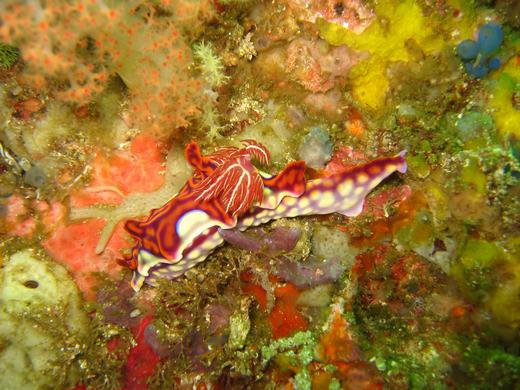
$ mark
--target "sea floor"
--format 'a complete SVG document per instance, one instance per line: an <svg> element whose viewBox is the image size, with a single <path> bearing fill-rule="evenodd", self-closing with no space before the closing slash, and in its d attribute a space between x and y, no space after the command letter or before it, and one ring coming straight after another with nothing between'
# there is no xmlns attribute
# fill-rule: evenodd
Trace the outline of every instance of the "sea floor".
<svg viewBox="0 0 520 390"><path fill-rule="evenodd" d="M512 0L481 1L459 0L128 0L5 0L0 3L0 359L0 389L133 390L164 389L520 389L520 2ZM154 230L131 230L155 210L185 195L167 214L166 233L145 245L193 244L196 251L204 248L189 235L199 227L200 210L215 210L194 197L205 178L212 185L238 165L241 169L210 196L226 206L239 191L248 209L272 195L257 170L284 178L283 196L304 210L309 206L285 169L305 160L305 183L326 182L346 172L360 172L353 194L372 171L354 168L404 151L408 170L391 174L368 194L356 212L320 215L304 212L244 230L228 229L222 236L225 242L179 277L146 279L140 290L134 280L147 264L136 254ZM228 147L247 148L241 141L251 139L269 151L269 165L257 150L236 157ZM334 205L331 189L315 199L317 203ZM231 217L247 226L247 210L237 209ZM203 157L183 151L192 141L199 145ZM206 227L216 226L217 216Z"/></svg>

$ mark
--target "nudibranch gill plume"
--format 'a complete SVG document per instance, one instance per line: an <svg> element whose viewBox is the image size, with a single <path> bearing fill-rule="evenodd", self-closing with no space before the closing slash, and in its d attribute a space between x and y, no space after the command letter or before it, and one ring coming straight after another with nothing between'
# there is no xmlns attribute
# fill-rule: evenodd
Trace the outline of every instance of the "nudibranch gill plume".
<svg viewBox="0 0 520 390"><path fill-rule="evenodd" d="M252 163L253 159L264 165L270 162L269 151L262 145L252 140L245 140L243 148L230 147L220 148L210 155L203 156L197 144L193 142L186 147L185 154L187 160L194 169L194 173L177 195L159 209L153 210L145 221L126 221L125 229L137 242L132 251L122 262L133 270L132 286L137 292L144 283L154 286L159 278L172 279L178 277L197 264L205 260L212 251L224 242L221 230L232 229L242 230L281 218L320 214L340 213L346 216L356 216L361 212L366 195L383 180L395 172L406 173L407 165L402 152L392 157L383 157L341 173L307 181L305 175L306 166L304 161L296 161L288 164L279 174L272 176L256 169Z"/></svg>

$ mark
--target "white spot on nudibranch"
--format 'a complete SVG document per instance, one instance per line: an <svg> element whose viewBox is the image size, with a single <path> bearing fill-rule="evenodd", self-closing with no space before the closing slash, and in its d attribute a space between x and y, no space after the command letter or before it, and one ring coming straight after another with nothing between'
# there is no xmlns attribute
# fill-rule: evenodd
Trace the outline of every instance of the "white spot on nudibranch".
<svg viewBox="0 0 520 390"><path fill-rule="evenodd" d="M309 199L305 197L306 198L301 198L299 202L298 201L298 206L300 209L304 209L308 207L310 205L310 201Z"/></svg>
<svg viewBox="0 0 520 390"><path fill-rule="evenodd" d="M327 208L333 206L336 201L335 197L334 196L331 192L324 192L318 203L318 207L321 208Z"/></svg>
<svg viewBox="0 0 520 390"><path fill-rule="evenodd" d="M298 201L298 199L293 197L286 197L283 202L282 204L286 205L287 206L291 206L295 205Z"/></svg>
<svg viewBox="0 0 520 390"><path fill-rule="evenodd" d="M319 200L321 198L322 194L320 191L314 190L310 193L310 194L309 198L313 201Z"/></svg>
<svg viewBox="0 0 520 390"><path fill-rule="evenodd" d="M359 173L356 177L357 182L361 184L365 184L369 179L369 176L367 174L363 173Z"/></svg>
<svg viewBox="0 0 520 390"><path fill-rule="evenodd" d="M344 197L348 196L352 190L353 186L352 180L348 179L338 185L337 189L341 196Z"/></svg>
<svg viewBox="0 0 520 390"><path fill-rule="evenodd" d="M396 170L396 166L393 164L389 164L385 166L384 171L388 174L394 172Z"/></svg>
<svg viewBox="0 0 520 390"><path fill-rule="evenodd" d="M354 190L354 194L357 196L361 195L365 190L365 188L363 187L356 187Z"/></svg>

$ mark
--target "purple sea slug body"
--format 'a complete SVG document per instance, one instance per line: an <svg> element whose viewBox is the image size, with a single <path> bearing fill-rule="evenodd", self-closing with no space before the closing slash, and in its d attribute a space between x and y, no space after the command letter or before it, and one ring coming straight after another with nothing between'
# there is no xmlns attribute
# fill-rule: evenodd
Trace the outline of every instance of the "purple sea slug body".
<svg viewBox="0 0 520 390"><path fill-rule="evenodd" d="M137 292L145 282L154 286L159 278L173 279L183 274L188 269L205 260L210 253L224 242L224 236L229 237L228 230L235 229L243 231L252 226L258 226L273 220L309 215L338 213L348 216L356 216L362 211L364 200L367 194L386 178L397 171L402 173L406 172L407 166L403 152L393 157L380 158L346 172L342 172L331 176L308 181L304 177L305 165L303 161L291 163L279 174L274 176L259 172L263 182L263 195L258 203L242 214L234 216L226 214L222 217L218 215L224 210L218 197L206 199L205 203L192 203L193 208L184 210L174 222L166 209L161 208L163 214L156 214L154 218L167 218L169 223L174 223L172 229L176 229L176 235L183 249L178 260L164 258L150 252L142 247L135 247L137 264L133 271L132 286ZM163 245L162 236L158 236L150 243L150 247ZM182 191L182 197L190 196L190 187ZM225 153L220 153L218 157L225 161ZM211 208L205 210L205 204L211 204Z"/></svg>

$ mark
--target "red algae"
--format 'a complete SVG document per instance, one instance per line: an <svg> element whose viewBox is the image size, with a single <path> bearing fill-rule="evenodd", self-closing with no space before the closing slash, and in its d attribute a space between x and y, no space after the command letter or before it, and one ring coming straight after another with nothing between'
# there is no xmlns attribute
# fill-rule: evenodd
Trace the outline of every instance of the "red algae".
<svg viewBox="0 0 520 390"><path fill-rule="evenodd" d="M426 201L421 193L416 192L410 193L410 188L405 187L394 189L389 191L385 194L377 196L375 204L380 203L378 209L375 214L380 216L369 224L370 236L366 237L362 237L354 235L352 239L352 244L358 247L370 246L378 242L384 238L394 234L401 229L412 224L418 210L426 205ZM395 213L387 218L383 218L385 205L387 205L389 200L391 205L397 204L397 209ZM367 200L370 205L374 204L371 200Z"/></svg>
<svg viewBox="0 0 520 390"><path fill-rule="evenodd" d="M256 300L261 310L266 310L267 308L267 293L264 288L257 284L250 283L246 283L242 285L242 292L245 294L253 296Z"/></svg>
<svg viewBox="0 0 520 390"><path fill-rule="evenodd" d="M291 283L286 282L284 286L276 287L274 293L276 297L276 302L268 318L271 326L274 338L276 339L289 336L299 331L307 330L308 325L307 320L300 313L296 307L295 303L300 293Z"/></svg>
<svg viewBox="0 0 520 390"><path fill-rule="evenodd" d="M135 333L136 346L131 349L125 367L125 383L122 389L125 390L145 390L148 388L147 383L148 378L152 376L160 359L158 355L153 350L146 342L145 337L145 329L153 320L152 316L148 316L143 318L134 333Z"/></svg>
<svg viewBox="0 0 520 390"><path fill-rule="evenodd" d="M359 347L353 339L347 321L342 317L340 313L335 313L328 331L320 338L319 353L320 357L326 363L334 364L338 370L337 375L344 383L347 389L383 389L383 379L378 375L377 371L373 365L365 361L362 353Z"/></svg>
<svg viewBox="0 0 520 390"><path fill-rule="evenodd" d="M344 318L339 314L337 312L332 321L329 331L322 336L320 341L321 345L320 352L322 358L328 362L346 361L346 362L360 359L360 350L355 346L351 336L348 330L348 324Z"/></svg>
<svg viewBox="0 0 520 390"><path fill-rule="evenodd" d="M296 302L300 292L292 283L279 281L274 277L269 277L272 283L283 284L274 288L275 303L268 316L268 320L275 339L287 337L299 331L306 330L308 325L307 321L303 315L299 312L296 306ZM260 309L265 311L268 307L268 302L267 293L263 287L258 284L252 283L252 275L249 271L241 274L242 284L242 293L253 296L258 303Z"/></svg>

